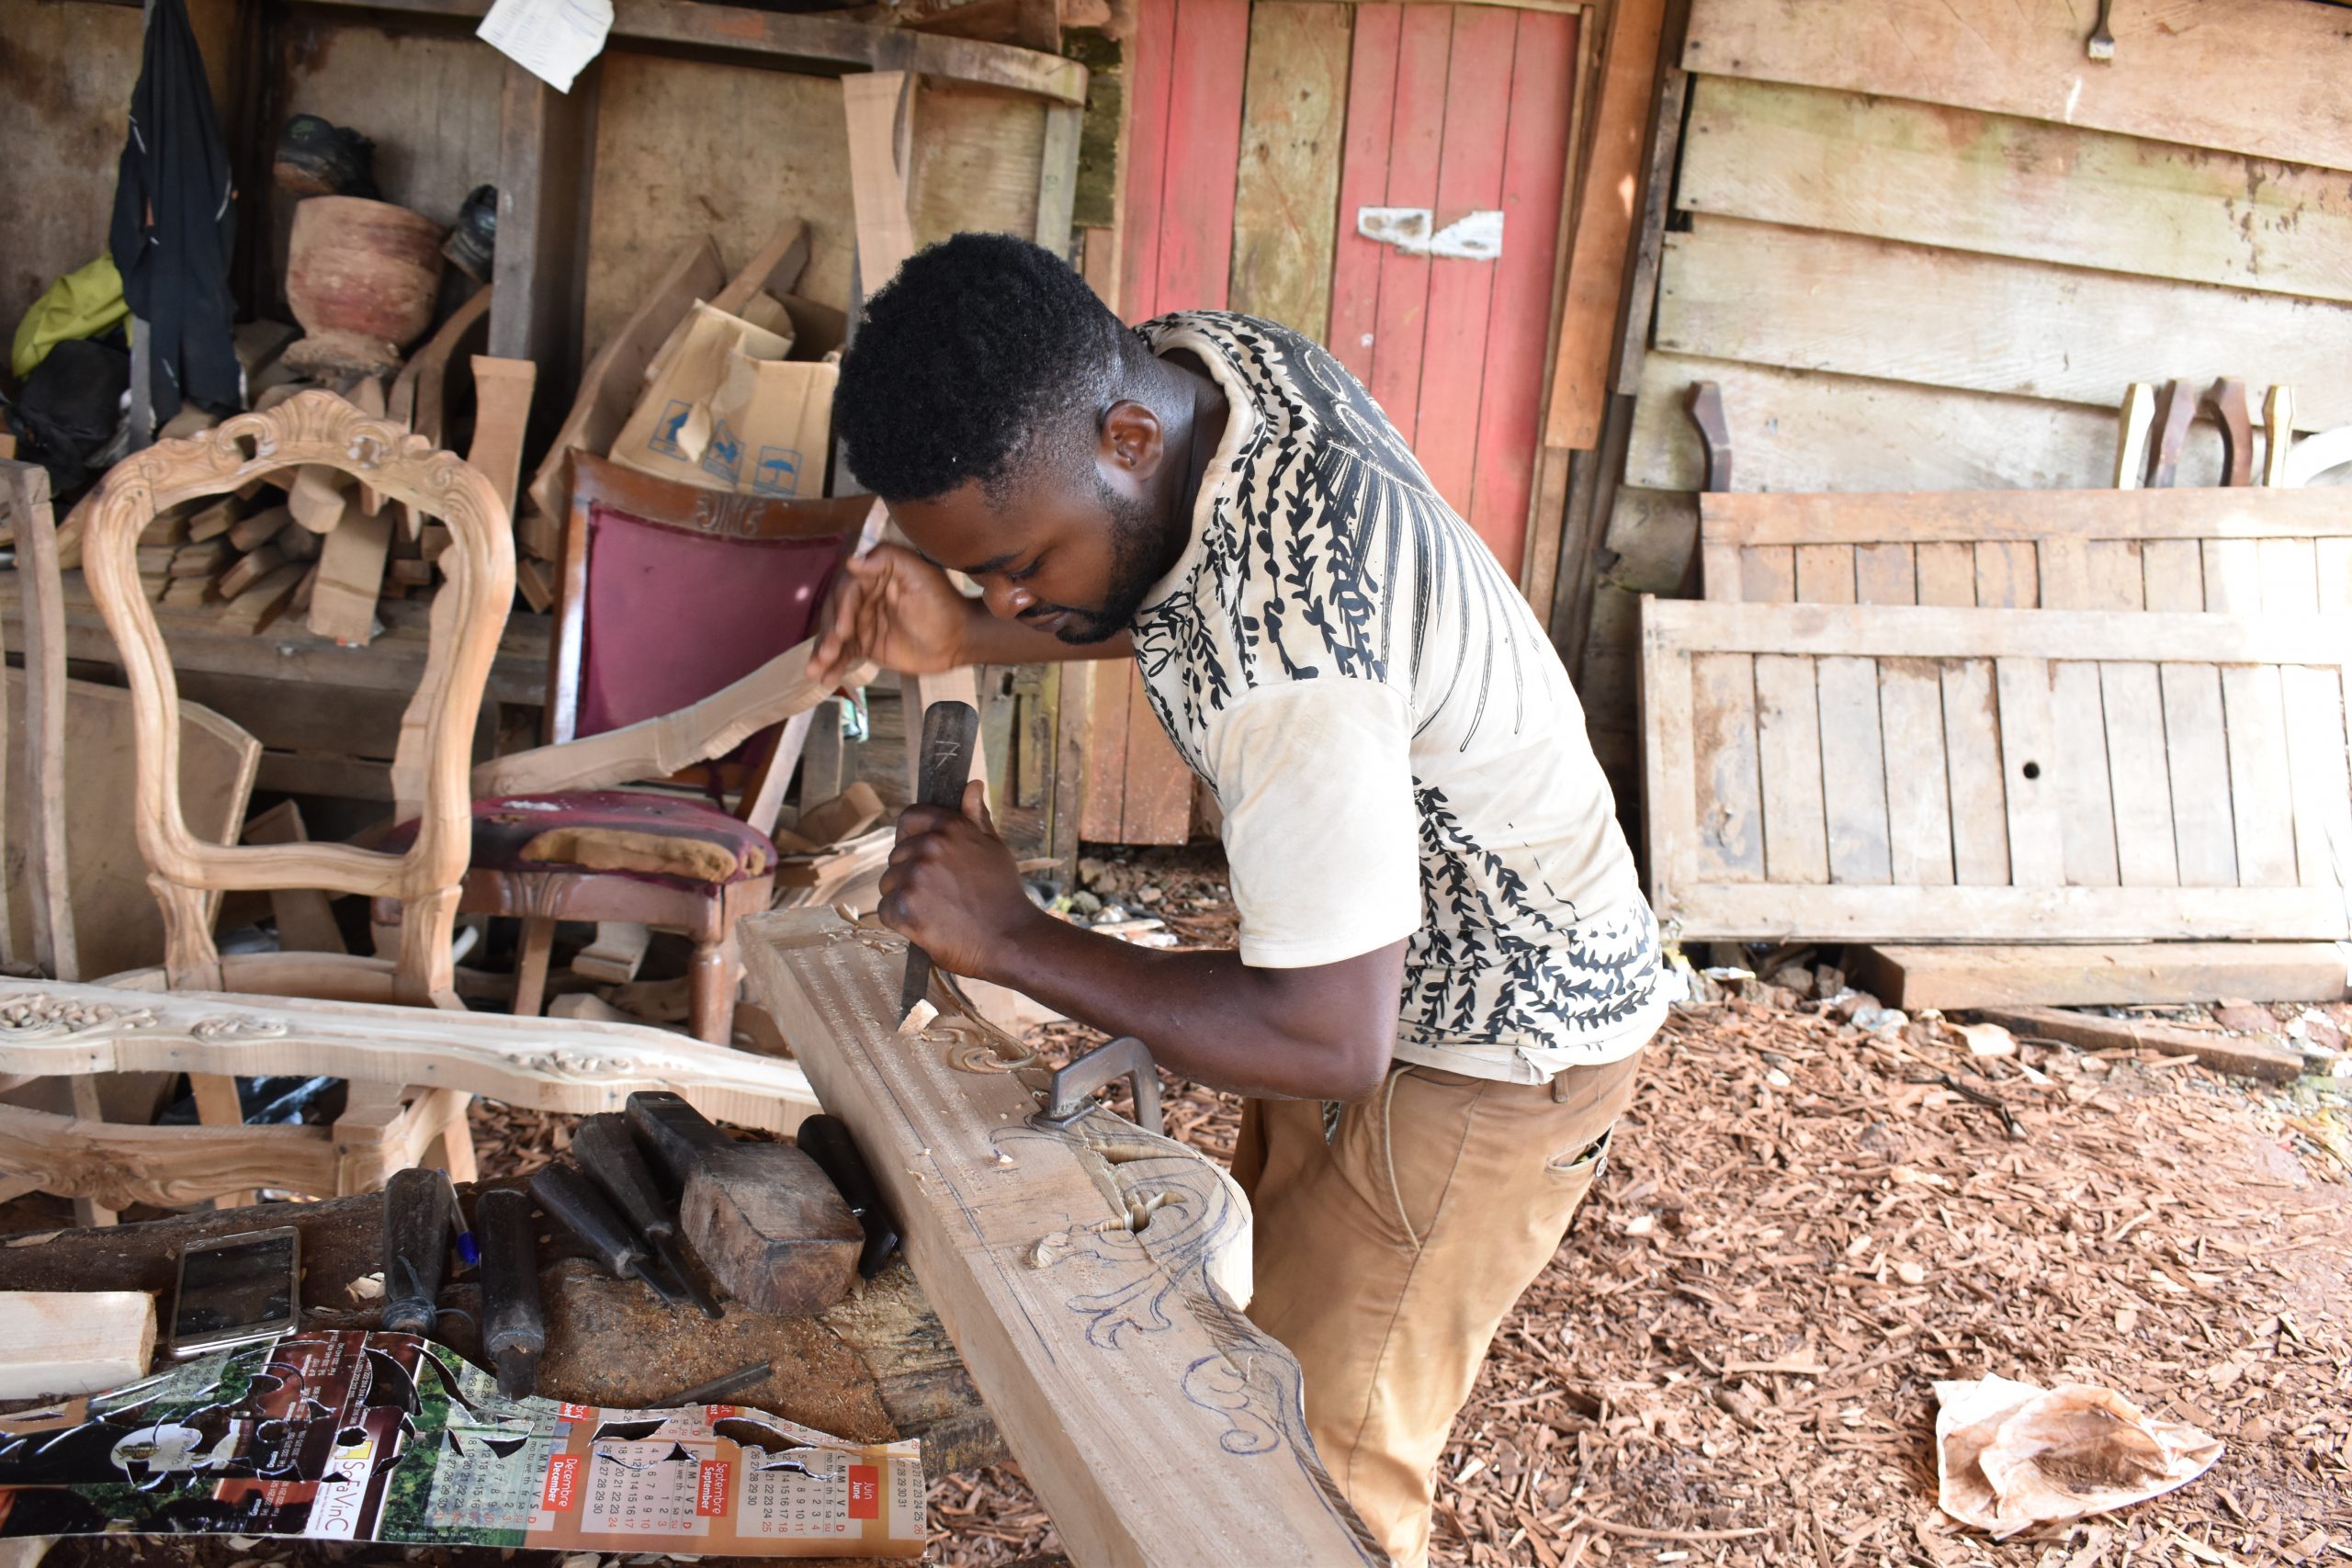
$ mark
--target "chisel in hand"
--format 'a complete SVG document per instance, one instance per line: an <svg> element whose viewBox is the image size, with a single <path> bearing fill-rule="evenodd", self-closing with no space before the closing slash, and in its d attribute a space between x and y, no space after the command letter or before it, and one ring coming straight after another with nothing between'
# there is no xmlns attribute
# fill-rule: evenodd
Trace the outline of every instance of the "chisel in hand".
<svg viewBox="0 0 2352 1568"><path fill-rule="evenodd" d="M646 1165L621 1114L608 1112L587 1116L574 1131L571 1153L581 1168L601 1188L706 1316L716 1320L723 1315L722 1310L705 1290L682 1258L676 1236L676 1223L662 1201L650 1168Z"/></svg>
<svg viewBox="0 0 2352 1568"><path fill-rule="evenodd" d="M542 1210L573 1232L609 1272L619 1278L641 1279L671 1307L680 1305L679 1296L648 1266L647 1254L610 1207L575 1169L552 1163L534 1173L529 1179L530 1192Z"/></svg>
<svg viewBox="0 0 2352 1568"><path fill-rule="evenodd" d="M923 712L917 804L959 811L969 775L978 721L976 708L956 699L933 703ZM900 1020L904 1020L927 992L933 966L930 955L919 946L910 944L901 997Z"/></svg>

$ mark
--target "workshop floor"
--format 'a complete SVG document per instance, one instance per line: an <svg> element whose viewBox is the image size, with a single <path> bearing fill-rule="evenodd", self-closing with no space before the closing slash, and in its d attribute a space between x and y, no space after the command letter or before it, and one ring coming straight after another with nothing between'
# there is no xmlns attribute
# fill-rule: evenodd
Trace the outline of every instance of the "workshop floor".
<svg viewBox="0 0 2352 1568"><path fill-rule="evenodd" d="M1657 1042L1598 1197L1498 1337L1445 1458L1433 1561L1448 1564L1645 1562L2002 1564L2002 1568L2300 1562L2352 1559L2352 1122L2344 1097L2265 1089L2142 1054L2098 1055L2025 1043L2015 1056L1977 1059L1927 1021L1880 1038L1807 1013L1736 1000L1678 1012ZM1962 1531L1935 1508L1932 1382L1994 1373L2040 1383L2094 1382L2224 1439L2221 1462L2184 1490L2075 1529L1996 1546ZM1053 1531L1014 1468L943 1477L931 1491L939 1560L978 1568L1055 1549ZM1212 899L1214 865L1154 852L1104 867L1094 881L1159 886L1153 908L1190 941L1230 940L1231 911ZM1170 1128L1212 1155L1230 1154L1238 1101L1170 1080ZM2000 1113L1938 1082L1944 1074L2011 1107L2019 1136L2007 1135Z"/></svg>

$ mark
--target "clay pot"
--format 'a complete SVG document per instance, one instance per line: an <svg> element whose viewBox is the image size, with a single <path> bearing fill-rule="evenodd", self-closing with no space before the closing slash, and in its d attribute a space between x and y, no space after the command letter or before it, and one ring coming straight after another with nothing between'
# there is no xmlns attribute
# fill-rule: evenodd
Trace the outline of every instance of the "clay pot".
<svg viewBox="0 0 2352 1568"><path fill-rule="evenodd" d="M430 323L437 295L444 231L428 218L392 204L347 197L311 197L298 204L290 234L287 289L288 304L308 334L286 352L287 362L304 371L374 375L394 370L401 363L401 350L420 337Z"/></svg>

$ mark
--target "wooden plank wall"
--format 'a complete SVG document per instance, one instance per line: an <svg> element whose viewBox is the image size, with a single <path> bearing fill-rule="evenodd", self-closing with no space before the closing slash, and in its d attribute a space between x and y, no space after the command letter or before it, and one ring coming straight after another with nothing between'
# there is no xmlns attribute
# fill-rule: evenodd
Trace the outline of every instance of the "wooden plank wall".
<svg viewBox="0 0 2352 1568"><path fill-rule="evenodd" d="M2104 487L2112 481L2118 406L2129 383L2183 378L2200 389L2222 375L2294 385L2297 424L2306 430L2352 423L2352 13L2295 0L2162 0L2116 10L2113 62L2085 59L2089 11L2063 0L1952 8L1934 0L1826 8L1787 0L1692 0L1679 57L1669 35L1666 87L1687 96L1662 243L1654 308L1631 322L1638 379L1623 465L1613 465L1586 630L1567 654L1605 763L1626 784L1635 750L1634 604L1637 594L1687 592L1703 458L1682 400L1693 380L1719 382L1732 434L1735 490L1849 491ZM2222 472L2219 428L2202 419L2191 431L2178 482L2211 486Z"/></svg>
<svg viewBox="0 0 2352 1568"><path fill-rule="evenodd" d="M60 6L46 0L0 0L0 212L7 215L7 241L0 246L0 323L10 334L23 313L57 276L97 257L106 249L119 160L127 133L127 114L141 60L142 24L139 6ZM189 0L190 17L224 129L233 124L238 0Z"/></svg>

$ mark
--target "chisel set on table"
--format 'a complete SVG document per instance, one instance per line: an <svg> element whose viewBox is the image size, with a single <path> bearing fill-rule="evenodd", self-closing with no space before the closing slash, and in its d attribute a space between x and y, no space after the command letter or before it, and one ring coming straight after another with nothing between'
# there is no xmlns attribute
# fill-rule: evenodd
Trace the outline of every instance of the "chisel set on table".
<svg viewBox="0 0 2352 1568"><path fill-rule="evenodd" d="M577 1237L598 1265L616 1278L640 1280L673 1308L690 1303L714 1320L724 1314L704 1277L751 1310L790 1315L820 1313L845 1295L854 1277L872 1278L891 1258L899 1240L847 1129L831 1117L810 1117L797 1134L808 1147L735 1140L673 1093L632 1094L625 1114L592 1114L575 1131L569 1163L549 1164L529 1178L528 1191L495 1188L478 1194L472 1231L466 1231L454 1188L442 1171L409 1170L394 1174L385 1191L385 1329L432 1336L452 1235L465 1262L480 1254L482 1342L503 1392L515 1398L534 1393L546 1336L532 1204Z"/></svg>

